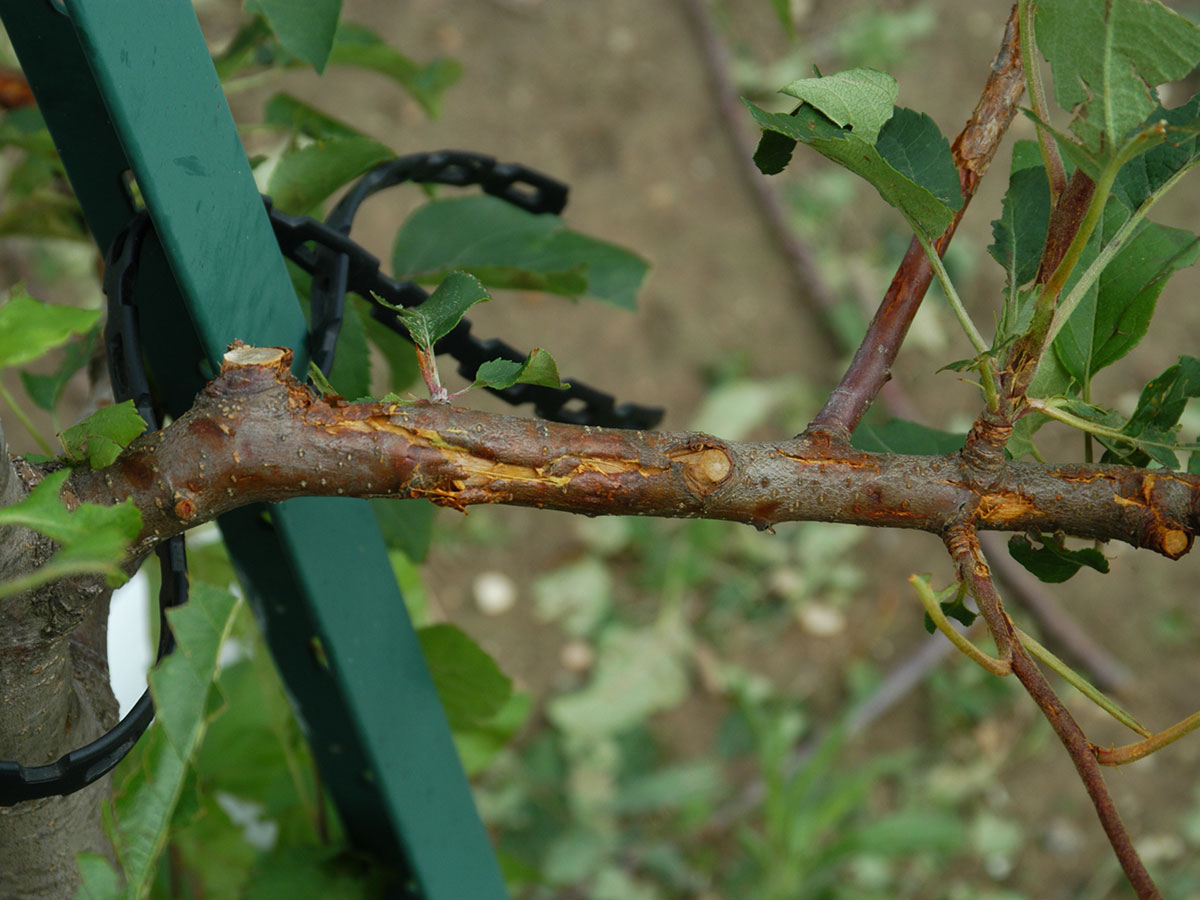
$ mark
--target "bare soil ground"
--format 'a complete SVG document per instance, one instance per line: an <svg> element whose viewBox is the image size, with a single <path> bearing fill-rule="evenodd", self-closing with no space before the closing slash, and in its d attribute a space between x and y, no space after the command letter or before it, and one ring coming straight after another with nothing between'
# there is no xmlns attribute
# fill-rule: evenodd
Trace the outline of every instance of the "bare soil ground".
<svg viewBox="0 0 1200 900"><path fill-rule="evenodd" d="M739 152L717 110L699 44L677 0L408 0L346 0L344 18L373 25L389 42L418 59L444 52L464 63L464 78L448 93L442 117L432 122L390 82L351 70L290 77L288 88L403 153L447 147L480 151L535 167L571 184L567 222L578 230L637 249L652 265L637 313L534 295L511 294L475 313L476 333L553 351L564 371L629 400L666 406L665 428L687 428L706 392L705 371L733 358L759 379L799 374L820 396L839 376L843 360L818 327L766 230L740 171ZM924 691L917 691L858 739L855 754L919 745L931 769L979 763L991 781L982 802L1027 832L1014 870L988 870L985 865L958 873L982 891L1004 887L1040 898L1125 897L1115 879L1094 876L1110 854L1071 766L1022 696L968 733L944 733ZM436 607L481 640L523 686L538 695L562 677L562 635L533 616L527 590L535 576L579 552L574 520L562 514L490 508L470 513L508 539L473 546L468 562L450 546L435 550L424 572ZM1111 546L1112 576L1082 575L1054 593L1136 676L1123 702L1151 725L1163 727L1200 706L1200 608L1194 603L1195 560L1174 563ZM930 536L880 531L856 545L868 581L849 610L851 630L825 639L795 627L754 665L831 716L845 703L848 667L864 659L885 672L925 637L905 578L914 570L950 574L941 546ZM951 137L969 114L987 74L1009 7L1007 0L936 1L933 28L890 71L901 81L900 103L928 112ZM1132 833L1146 844L1152 870L1178 865L1192 849L1179 837L1182 820L1200 805L1200 739L1193 738L1109 778ZM974 391L937 367L971 352L945 312L927 319L894 371L930 426L963 426L978 405ZM1104 378L1115 399L1200 344L1194 272L1169 287L1145 345ZM1000 272L984 253L1006 181L1008 150L1003 150L956 239L965 301L982 324L999 304ZM861 191L827 223L850 262L872 253L898 260L907 239L895 240L899 218L870 192ZM800 39L814 51L778 81L805 76L811 63L836 69L835 37L842 24L863 10L912 8L913 3L806 0L798 3ZM729 0L725 4L728 40L760 60L782 59L790 49L765 0ZM419 197L414 193L368 204L353 236L387 259L394 230ZM700 699L671 716L668 730L685 753L711 741L720 707ZM472 601L472 578L481 571L502 571L518 585L519 604L502 617L484 616ZM786 176L796 190L811 190L827 168L802 158ZM870 271L834 274L874 302L884 287ZM197 5L215 34L241 6L223 1ZM1078 702L1081 721L1098 741L1120 736ZM1178 202L1168 212L1172 224L1197 226L1194 203ZM255 118L262 95L236 96L235 108ZM1013 133L1033 136L1019 116Z"/></svg>
<svg viewBox="0 0 1200 900"><path fill-rule="evenodd" d="M356 73L330 71L313 99L402 152L448 147L478 150L538 168L571 184L567 221L579 230L638 249L653 266L636 313L521 294L486 306L475 316L477 332L552 349L565 370L628 399L665 405L667 428L685 428L705 393L704 370L730 357L746 359L751 376L800 375L818 390L832 386L843 364L796 290L743 181L734 144L715 107L701 51L679 2L614 0L602 4L532 0L346 0L346 18L368 22L400 48L417 56L442 51L463 61L465 76L448 94L443 117L431 122L391 87ZM962 873L982 888L1003 885L1032 897L1110 896L1111 879L1092 879L1110 855L1071 765L1020 696L970 734L945 735L944 759L997 765L987 802L1027 830L1015 871ZM1082 575L1055 594L1136 676L1125 702L1151 723L1162 727L1198 706L1200 613L1193 601L1194 560L1175 564L1113 546L1114 575ZM452 550L434 551L426 576L439 608L484 641L509 671L536 693L561 676L561 637L531 616L526 589L538 572L571 556L578 542L569 517L521 510L472 511L509 535L508 542L474 549L467 571ZM904 579L913 570L949 574L941 547L929 536L878 532L857 547L870 582L850 611L858 633L825 640L796 629L760 667L832 714L844 700L845 667L863 657L885 670L924 637ZM936 2L936 25L890 70L900 79L902 104L927 111L951 137L967 117L987 74L1010 5L1003 0L967 4ZM1187 851L1178 834L1182 817L1194 809L1200 776L1200 741L1192 740L1109 778L1132 833L1147 841L1153 868L1172 865ZM943 312L933 338L903 352L895 373L930 425L961 424L978 403L971 389L937 367L970 351ZM1200 329L1189 276L1169 289L1145 347L1106 377L1105 390L1135 386L1197 346ZM966 300L980 322L990 322L999 297L1000 273L984 253L1006 180L1008 149L1001 152L956 241L964 263ZM809 63L837 65L827 39L859 10L910 8L911 3L810 2L799 4L801 40L814 47L813 57L785 77L803 77ZM761 59L783 58L789 48L765 1L726 2L729 40ZM925 696L919 691L860 738L860 752L932 743L936 732ZM859 253L895 228L898 217L866 191L829 224L843 229L842 245ZM516 610L498 619L481 615L469 598L472 576L486 569L509 574L522 593ZM364 211L357 235L383 257L405 208L378 200ZM709 741L717 711L698 702L670 721L681 743ZM802 159L787 175L801 191L825 169ZM1079 703L1081 721L1101 738L1119 736ZM1195 223L1194 206L1177 204L1174 224ZM1033 136L1019 116L1013 134Z"/></svg>

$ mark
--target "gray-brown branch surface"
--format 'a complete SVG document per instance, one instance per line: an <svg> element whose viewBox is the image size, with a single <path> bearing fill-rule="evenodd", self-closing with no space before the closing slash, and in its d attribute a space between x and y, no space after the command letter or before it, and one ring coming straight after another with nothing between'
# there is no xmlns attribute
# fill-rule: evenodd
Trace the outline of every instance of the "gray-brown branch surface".
<svg viewBox="0 0 1200 900"><path fill-rule="evenodd" d="M34 766L49 763L94 739L117 723L117 705L110 686L106 650L106 631L111 591L100 578L77 577L53 582L0 602L0 758ZM110 775L70 796L36 800L0 808L0 897L33 900L74 896L78 882L77 853L87 851L112 857L112 848L102 828L101 802L111 791ZM0 581L17 578L49 560L57 548L49 539L21 527L0 527ZM0 507L16 503L42 474L21 459L9 457L0 430Z"/></svg>
<svg viewBox="0 0 1200 900"><path fill-rule="evenodd" d="M707 434L629 431L567 425L478 412L442 403L354 402L317 395L289 375L290 350L234 346L219 376L199 394L192 409L164 430L136 440L112 466L98 471L80 469L66 482L68 498L108 504L132 497L144 515L143 532L133 551L139 556L166 538L249 502L285 500L297 496L420 497L461 510L472 504L513 504L593 515L621 514L728 519L765 529L787 521L824 521L917 529L941 535L949 525L969 520L979 529L1062 531L1084 537L1127 542L1177 559L1191 548L1200 508L1200 476L1100 465L1053 466L1000 460L981 467L972 455L906 456L859 452L815 434L768 442L728 442Z"/></svg>
<svg viewBox="0 0 1200 900"><path fill-rule="evenodd" d="M482 503L514 504L594 515L621 514L728 519L766 529L787 521L809 520L919 529L944 537L957 528L1063 531L1080 536L1128 542L1177 559L1191 548L1200 512L1200 476L1099 465L1054 466L1008 461L986 439L995 429L979 426L964 451L935 457L862 453L819 433L768 442L729 442L707 434L642 432L562 425L463 409L444 403L351 402L317 394L290 375L291 350L233 345L218 376L198 395L192 409L163 430L138 439L107 469L76 469L63 490L65 502L117 503L132 498L143 514L143 529L128 556L130 568L162 540L247 503L281 501L298 496L421 497L459 509ZM92 739L113 723L115 712L102 651L109 593L97 579L55 583L0 604L0 691L0 757L40 765ZM77 880L74 855L84 849L106 853L96 805L109 788L99 783L78 794L0 810L0 886L18 885L22 897L69 897ZM39 536L9 529L0 541L0 577L12 577L46 559L54 547ZM11 502L44 475L0 448L0 502ZM32 871L23 859L41 860Z"/></svg>

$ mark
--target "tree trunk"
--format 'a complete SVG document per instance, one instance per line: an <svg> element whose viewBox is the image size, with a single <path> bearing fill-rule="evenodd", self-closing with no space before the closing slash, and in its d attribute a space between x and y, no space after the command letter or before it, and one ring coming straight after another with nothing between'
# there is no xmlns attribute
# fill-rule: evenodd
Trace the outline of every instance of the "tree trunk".
<svg viewBox="0 0 1200 900"><path fill-rule="evenodd" d="M14 760L28 766L45 765L96 738L117 723L117 704L109 683L106 649L106 628L111 592L99 578L81 577L55 582L0 601L0 759ZM111 792L111 776L107 776L76 794L0 807L0 898L52 900L73 896L79 882L76 854L87 851L112 857L112 849L101 828L100 805ZM0 527L0 581L18 576L45 562L55 550L53 542L25 528ZM22 460L10 459L0 430L0 508L22 499L41 474Z"/></svg>

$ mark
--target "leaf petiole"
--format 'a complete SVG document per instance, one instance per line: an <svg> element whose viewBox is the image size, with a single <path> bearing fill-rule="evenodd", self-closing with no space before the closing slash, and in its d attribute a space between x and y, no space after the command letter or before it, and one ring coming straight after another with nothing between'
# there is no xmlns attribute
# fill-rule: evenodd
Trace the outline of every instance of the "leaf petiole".
<svg viewBox="0 0 1200 900"><path fill-rule="evenodd" d="M989 347L967 313L957 292L952 283L941 258L927 238L922 235L920 231L914 230L915 235L926 255L937 279L954 313L970 342L978 354L986 354Z"/></svg>
<svg viewBox="0 0 1200 900"><path fill-rule="evenodd" d="M1034 23L1036 4L1033 0L1019 0L1019 34L1027 88L1032 104L1033 111L1038 120L1037 139L1049 183L1051 207L1055 205L1066 184L1066 177L1062 160L1052 137L1045 128L1040 127L1040 122L1049 122L1048 107L1039 63Z"/></svg>
<svg viewBox="0 0 1200 900"><path fill-rule="evenodd" d="M1172 726L1157 733L1150 735L1143 741L1117 748L1102 748L1093 746L1093 751L1101 764L1114 766L1129 763L1145 757L1179 739L1200 727L1200 712L1196 712Z"/></svg>
<svg viewBox="0 0 1200 900"><path fill-rule="evenodd" d="M0 383L0 396L8 405L17 419L34 439L45 456L52 457L56 455L55 451L43 436L26 413L7 389Z"/></svg>
<svg viewBox="0 0 1200 900"><path fill-rule="evenodd" d="M927 578L914 574L909 579L917 593L926 612L936 627L965 655L990 673L999 676L1011 674L1011 665L1009 660L991 656L979 648L953 626L948 619L942 609L940 599L931 586ZM959 590L964 590L964 586L960 584Z"/></svg>
<svg viewBox="0 0 1200 900"><path fill-rule="evenodd" d="M1016 632L1023 646L1036 658L1045 664L1117 721L1144 737L1148 738L1152 737L1152 732L1139 722L1130 714L1100 691L1073 669L1035 639L1017 627Z"/></svg>
<svg viewBox="0 0 1200 900"><path fill-rule="evenodd" d="M1060 294L1082 255L1097 225L1100 221L1119 171L1125 164L1161 141L1162 135L1159 129L1150 129L1139 133L1115 153L1101 172L1090 202L1075 234L1058 265L1050 275L1037 301L1031 331L1039 325L1048 326L1049 318L1057 303ZM1048 346L1048 341L1042 340L1041 347Z"/></svg>
<svg viewBox="0 0 1200 900"><path fill-rule="evenodd" d="M1150 210L1182 177L1200 164L1200 157L1177 171L1146 199L1138 209L1120 227L1110 240L1100 251L1096 258L1073 287L1065 299L1058 305L1046 338L1046 345L1051 344L1071 315L1110 262L1132 236Z"/></svg>
<svg viewBox="0 0 1200 900"><path fill-rule="evenodd" d="M1090 421L1063 409L1055 399L1045 400L1037 398L1027 398L1028 407L1066 425L1097 436L1133 446L1150 446L1182 451L1200 449L1193 445L1150 440Z"/></svg>

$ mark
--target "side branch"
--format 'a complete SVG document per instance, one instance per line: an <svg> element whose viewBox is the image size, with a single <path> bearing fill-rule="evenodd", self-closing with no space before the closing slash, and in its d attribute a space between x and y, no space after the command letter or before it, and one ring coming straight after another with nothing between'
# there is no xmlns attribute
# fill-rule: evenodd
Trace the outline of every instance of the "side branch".
<svg viewBox="0 0 1200 900"><path fill-rule="evenodd" d="M904 456L863 453L810 435L780 442L727 442L706 434L639 432L555 424L428 403L348 402L336 397L320 397L290 376L290 350L238 347L228 354L221 374L200 393L192 409L162 431L137 439L111 467L97 471L79 469L67 483L68 498L108 504L132 497L143 512L144 532L132 551L139 556L167 538L244 504L303 496L418 497L456 508L490 502L589 513L728 519L766 529L785 521L811 520L918 529L938 534L967 515L982 529L1064 531L1084 537L1123 541L1177 558L1190 549L1200 508L1200 476L1109 466L1049 466L1005 461L981 484L962 455Z"/></svg>
<svg viewBox="0 0 1200 900"><path fill-rule="evenodd" d="M1087 791L1114 852L1140 900L1154 900L1161 895L1139 856L1117 810L1103 777L1093 746L1034 661L1025 650L993 584L989 568L982 554L976 533L970 526L953 526L946 534L946 544L961 579L975 597L1000 652L1009 662L1012 672L1038 706L1068 753Z"/></svg>
<svg viewBox="0 0 1200 900"><path fill-rule="evenodd" d="M933 277L930 264L921 245L914 237L848 369L809 428L809 432L826 434L835 440L846 442L890 376L890 370ZM1024 74L1019 45L1017 10L1015 5L1006 25L1003 41L976 109L951 147L959 175L963 204L945 233L933 244L938 254L943 254L953 236L1016 111L1016 104L1024 89Z"/></svg>

